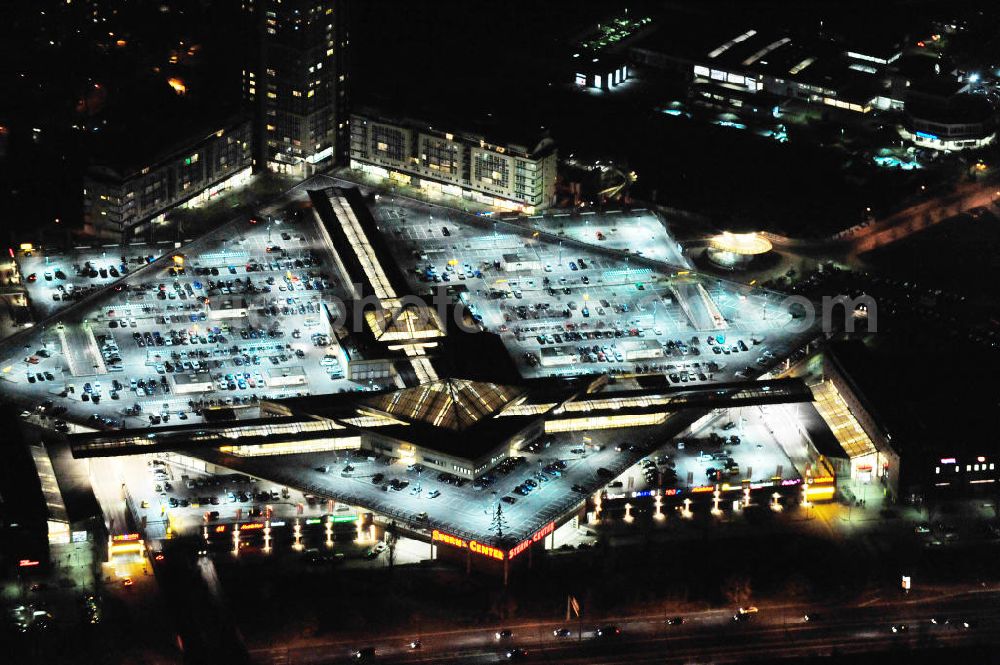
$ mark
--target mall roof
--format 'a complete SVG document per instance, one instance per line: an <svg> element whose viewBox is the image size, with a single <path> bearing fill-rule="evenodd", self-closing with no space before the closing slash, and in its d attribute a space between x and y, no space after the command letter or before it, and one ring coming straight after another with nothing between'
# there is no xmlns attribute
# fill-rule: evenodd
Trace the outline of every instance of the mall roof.
<svg viewBox="0 0 1000 665"><path fill-rule="evenodd" d="M783 30L754 26L730 24L710 31L694 31L697 35L679 34L683 27L664 28L659 36L645 41L639 47L662 53L678 61L713 67L731 73L756 73L839 91L848 88L865 87L864 96L871 81L871 74L858 69L872 64L867 61L849 58L845 54L845 47L830 39L808 35L804 36Z"/></svg>
<svg viewBox="0 0 1000 665"><path fill-rule="evenodd" d="M461 113L453 116L448 112L435 114L438 119L434 122L410 117L394 116L373 108L357 108L352 113L360 122L371 121L405 127L415 132L441 137L449 137L453 140L460 140L470 145L477 145L481 143L506 146L508 153L515 153L535 159L545 157L556 148L555 142L544 130L537 133L512 128L509 120L505 118L503 122L491 115L479 118L471 118L464 106Z"/></svg>
<svg viewBox="0 0 1000 665"><path fill-rule="evenodd" d="M995 391L988 389L995 381L998 362L984 356L974 363L960 363L950 367L944 373L928 372L925 353L918 349L907 348L897 341L877 340L878 348L870 348L857 340L830 344L826 352L827 359L845 375L861 403L888 435L894 448L902 455L913 452L935 455L964 451L977 452L996 450L989 436L1000 416Z"/></svg>
<svg viewBox="0 0 1000 665"><path fill-rule="evenodd" d="M440 320L436 312L432 308L421 305L411 304L369 310L365 314L365 319L375 338L380 341L389 342L396 340L425 340L440 337L445 334Z"/></svg>
<svg viewBox="0 0 1000 665"><path fill-rule="evenodd" d="M323 189L309 190L309 195L315 209L352 284L359 285L362 297L372 295L380 299L396 298L409 293L407 282L399 271L397 262L391 259L392 255L363 196L356 187L330 187Z"/></svg>
<svg viewBox="0 0 1000 665"><path fill-rule="evenodd" d="M493 417L524 394L524 389L490 383L456 379L446 379L378 396L364 401L364 407L410 424L418 422L457 431L464 431L486 419Z"/></svg>

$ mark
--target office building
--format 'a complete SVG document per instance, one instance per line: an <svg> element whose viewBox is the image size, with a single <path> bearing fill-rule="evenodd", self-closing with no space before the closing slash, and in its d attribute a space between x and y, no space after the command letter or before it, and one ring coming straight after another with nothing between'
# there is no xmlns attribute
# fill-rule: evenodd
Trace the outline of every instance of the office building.
<svg viewBox="0 0 1000 665"><path fill-rule="evenodd" d="M259 37L248 56L243 75L243 94L245 102L253 109L257 123L255 134L258 140L257 167L294 176L305 176L314 172L320 163L340 163L346 161L348 141L347 88L348 84L347 59L349 40L346 16L346 2L335 0L244 0L243 7L247 21Z"/></svg>
<svg viewBox="0 0 1000 665"><path fill-rule="evenodd" d="M123 242L141 236L165 216L170 209L182 205L194 207L205 203L226 190L246 184L251 179L252 159L251 121L239 119L180 143L154 156L130 155L114 161L108 160L93 164L84 177L84 223L86 232L100 237Z"/></svg>
<svg viewBox="0 0 1000 665"><path fill-rule="evenodd" d="M899 40L887 39L861 46L826 37L804 37L780 30L755 28L692 34L663 30L630 47L632 62L656 68L677 70L692 78L692 96L705 103L761 113L771 113L773 107L794 101L816 106L845 118L861 117L875 110L900 109L903 104L899 85L891 71L892 66L902 55Z"/></svg>
<svg viewBox="0 0 1000 665"><path fill-rule="evenodd" d="M997 131L997 113L985 96L970 94L968 83L946 76L939 76L931 79L914 82L907 94L903 122L898 128L901 137L920 147L941 151L976 150L995 142Z"/></svg>
<svg viewBox="0 0 1000 665"><path fill-rule="evenodd" d="M430 194L445 194L504 209L531 211L547 207L555 195L557 153L554 142L548 138L542 138L531 149L523 145L499 143L476 134L438 129L425 123L407 119L390 119L370 113L351 115L350 167L388 181L421 189Z"/></svg>

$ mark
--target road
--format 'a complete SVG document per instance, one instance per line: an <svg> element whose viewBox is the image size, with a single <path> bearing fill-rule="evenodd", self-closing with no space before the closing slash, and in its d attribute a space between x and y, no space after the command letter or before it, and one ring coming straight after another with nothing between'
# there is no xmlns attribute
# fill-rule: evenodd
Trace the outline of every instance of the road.
<svg viewBox="0 0 1000 665"><path fill-rule="evenodd" d="M495 636L496 627L461 630L420 635L422 648L410 651L408 643L415 635L398 635L367 643L334 641L316 646L251 650L254 662L313 665L351 661L354 649L375 646L380 663L486 663L506 661L506 650L516 646L529 651L525 662L604 663L688 662L709 659L713 662L739 662L753 657L808 656L833 652L858 653L897 646L958 645L998 640L996 628L1000 623L1000 590L982 590L941 594L925 598L895 598L847 607L824 606L815 620L806 622L802 615L813 610L801 605L762 608L754 621L733 623L731 610L713 610L687 615L684 625L666 625L663 614L607 621L622 628L621 638L603 641L593 638L594 622L543 622L508 626L515 633L509 641L499 642ZM949 617L972 623L970 628L931 624L931 617ZM553 637L553 629L568 627L574 634L563 638ZM907 624L907 632L892 633L891 625Z"/></svg>

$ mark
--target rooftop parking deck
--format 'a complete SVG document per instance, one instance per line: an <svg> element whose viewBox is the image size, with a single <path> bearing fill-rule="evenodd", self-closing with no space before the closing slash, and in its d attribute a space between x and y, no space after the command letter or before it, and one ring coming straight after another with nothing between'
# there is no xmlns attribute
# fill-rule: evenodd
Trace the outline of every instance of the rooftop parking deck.
<svg viewBox="0 0 1000 665"><path fill-rule="evenodd" d="M29 407L51 401L57 415L96 426L142 427L178 419L198 422L203 406L252 404L261 398L372 389L372 382L363 386L346 380L346 358L331 335L324 307L345 295L329 252L311 214L273 220L236 220L170 254L172 258L145 267L135 266L116 281L97 275L111 286L81 302L56 323L34 329L22 348L8 346L2 378L6 395ZM208 384L174 379L195 374L208 371ZM49 291L57 277L51 282L40 276ZM117 252L110 265L120 267Z"/></svg>
<svg viewBox="0 0 1000 665"><path fill-rule="evenodd" d="M683 261L670 250L675 244L654 215L638 212L632 224L651 232L650 252L637 256L642 244L631 248L638 258L631 260L595 237L582 246L589 232L571 244L528 231L514 233L507 223L492 224L487 218L470 221L467 215L383 195L373 204L376 221L387 237L394 259L405 272L415 293L425 294L443 286L450 287L490 331L500 334L524 377L632 371L638 368L666 373L673 383L734 381L755 376L809 338L811 331L801 331L777 294L698 274L655 258L658 252L666 258ZM659 342L662 351L633 351L639 339ZM560 358L548 363L541 356L541 348L562 347ZM557 219L546 217L528 219L533 229Z"/></svg>

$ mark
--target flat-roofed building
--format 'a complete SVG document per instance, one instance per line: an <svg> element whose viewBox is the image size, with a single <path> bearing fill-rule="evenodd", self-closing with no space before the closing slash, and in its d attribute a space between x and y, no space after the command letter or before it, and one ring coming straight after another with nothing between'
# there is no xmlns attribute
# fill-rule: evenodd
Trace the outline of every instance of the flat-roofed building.
<svg viewBox="0 0 1000 665"><path fill-rule="evenodd" d="M120 241L138 237L154 223L163 219L168 211L179 206L198 207L225 191L246 185L252 179L252 137L250 120L240 119L184 142L180 142L157 154L127 154L113 160L103 160L90 167L84 177L84 218L85 230L98 236Z"/></svg>
<svg viewBox="0 0 1000 665"><path fill-rule="evenodd" d="M574 348L561 346L545 346L540 349L540 362L543 367L548 367L571 366L579 364L580 360L580 355Z"/></svg>
<svg viewBox="0 0 1000 665"><path fill-rule="evenodd" d="M920 147L941 151L955 151L980 149L996 141L998 113L984 96L970 94L968 83L949 77L941 76L934 79L914 82L907 94L903 123L898 128L901 137Z"/></svg>
<svg viewBox="0 0 1000 665"><path fill-rule="evenodd" d="M241 296L210 296L208 304L208 316L212 319L242 318L247 316L247 304L245 299Z"/></svg>
<svg viewBox="0 0 1000 665"><path fill-rule="evenodd" d="M350 161L351 167L372 176L423 190L431 194L442 194L469 199L499 208L532 211L550 206L555 194L557 152L553 140L543 137L531 147L510 143L500 143L482 136L456 130L443 130L415 120L387 118L371 112L352 114Z"/></svg>
<svg viewBox="0 0 1000 665"><path fill-rule="evenodd" d="M842 117L859 117L878 109L901 108L903 103L894 92L891 64L898 60L902 52L899 39L886 38L862 44L828 37L805 36L763 26L723 28L701 32L695 35L680 34L678 26L665 23L666 27L631 47L630 52L633 61L653 67L675 69L690 76L694 84L692 90L699 101L767 114L776 106L791 101L819 105L832 112L843 112Z"/></svg>
<svg viewBox="0 0 1000 665"><path fill-rule="evenodd" d="M174 392L178 394L189 394L215 391L215 384L210 371L200 371L182 374L178 373L173 375L174 387Z"/></svg>

